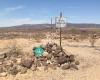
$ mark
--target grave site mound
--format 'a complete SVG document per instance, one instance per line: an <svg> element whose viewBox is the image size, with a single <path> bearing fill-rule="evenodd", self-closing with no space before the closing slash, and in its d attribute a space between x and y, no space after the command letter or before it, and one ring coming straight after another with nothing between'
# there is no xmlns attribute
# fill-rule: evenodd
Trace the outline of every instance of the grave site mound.
<svg viewBox="0 0 100 80"><path fill-rule="evenodd" d="M64 70L71 69L79 70L78 69L78 65L80 64L78 60L77 62L75 59L75 56L73 55L66 55L68 54L64 52L63 48L59 46L55 43L48 43L45 45L41 45L41 47L44 51L42 55L40 56L36 56L36 55L35 51L36 47L33 48L33 52L32 56L27 56L24 54L20 54L16 52L15 54L15 52L11 53L10 51L5 53L0 54L0 76L3 77L9 75L7 74L16 75L18 73L22 74L26 73L28 69L32 70L33 71L39 70L41 66L42 68L43 66L43 70L48 70L48 68L54 69L54 70L58 67Z"/></svg>

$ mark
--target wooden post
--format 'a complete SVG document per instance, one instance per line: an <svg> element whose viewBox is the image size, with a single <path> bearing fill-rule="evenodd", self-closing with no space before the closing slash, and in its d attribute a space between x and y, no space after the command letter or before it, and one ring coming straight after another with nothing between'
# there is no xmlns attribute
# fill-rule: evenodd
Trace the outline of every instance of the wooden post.
<svg viewBox="0 0 100 80"><path fill-rule="evenodd" d="M62 34L61 36L62 32L61 27L61 22L59 28L60 26L60 47L62 47L62 43L61 45L62 41ZM60 12L60 21L62 17L62 12Z"/></svg>

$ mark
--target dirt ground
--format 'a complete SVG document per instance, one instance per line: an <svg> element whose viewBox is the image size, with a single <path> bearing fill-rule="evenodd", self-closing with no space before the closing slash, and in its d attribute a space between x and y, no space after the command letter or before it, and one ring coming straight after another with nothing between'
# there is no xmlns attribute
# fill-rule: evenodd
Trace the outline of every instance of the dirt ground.
<svg viewBox="0 0 100 80"><path fill-rule="evenodd" d="M33 72L29 70L28 71L26 74L18 74L15 76L8 75L7 77L0 77L0 80L100 80L100 39L98 39L95 44L96 46L95 48L91 48L89 43L88 40L83 41L79 42L71 42L71 41L69 42L68 40L64 40L62 41L62 45L66 53L70 54L74 54L76 58L76 59L80 61L79 70L63 70L59 68L56 69L58 70L54 70L48 69L50 70L45 71L41 69L42 70L38 70ZM20 38L22 39L4 40L0 40L0 53L2 53L2 52L7 50L7 48L13 44L18 44L18 46L22 48L23 52L28 54L32 54L32 48L35 46L37 46L41 44L45 44L51 40L45 39L46 40L41 40L41 42L36 42L35 40L31 39L24 39ZM53 42L59 43L59 40L53 40Z"/></svg>

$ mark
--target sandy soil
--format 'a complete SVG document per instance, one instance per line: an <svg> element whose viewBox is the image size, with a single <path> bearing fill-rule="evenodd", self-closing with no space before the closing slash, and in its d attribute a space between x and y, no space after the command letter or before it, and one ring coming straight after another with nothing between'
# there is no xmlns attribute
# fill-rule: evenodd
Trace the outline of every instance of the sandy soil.
<svg viewBox="0 0 100 80"><path fill-rule="evenodd" d="M8 75L7 77L0 77L0 80L100 80L100 74L99 76L100 72L100 39L98 39L95 45L97 46L95 48L91 48L89 43L88 40L87 40L80 42L68 42L67 40L63 40L62 45L66 52L67 53L68 51L68 54L73 54L77 57L75 58L80 61L79 70L62 70L58 68L57 70L52 70L50 69L46 71L40 70L33 72L29 70L28 71L26 74L18 74L15 76ZM7 50L8 46L13 45L11 44L16 43L22 48L23 52L30 54L32 54L32 48L35 46L37 46L41 44L45 44L49 41L47 40L43 40L39 43L38 41L38 44L35 40L21 39L15 39L13 40L0 40L0 52L2 52L6 50ZM56 43L60 43L58 41L60 40L52 40L55 41Z"/></svg>

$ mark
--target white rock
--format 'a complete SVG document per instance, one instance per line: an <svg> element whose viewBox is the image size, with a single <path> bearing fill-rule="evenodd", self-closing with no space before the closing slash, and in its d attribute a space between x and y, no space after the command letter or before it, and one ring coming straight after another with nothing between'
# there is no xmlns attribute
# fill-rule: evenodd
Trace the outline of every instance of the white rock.
<svg viewBox="0 0 100 80"><path fill-rule="evenodd" d="M17 59L17 64L21 64L21 58L17 58L16 61Z"/></svg>
<svg viewBox="0 0 100 80"><path fill-rule="evenodd" d="M7 73L5 72L1 73L0 72L0 77L6 77L7 75Z"/></svg>
<svg viewBox="0 0 100 80"><path fill-rule="evenodd" d="M6 62L6 65L9 66L12 64L12 61L10 60Z"/></svg>
<svg viewBox="0 0 100 80"><path fill-rule="evenodd" d="M48 52L45 52L44 51L43 56L47 56L48 54Z"/></svg>
<svg viewBox="0 0 100 80"><path fill-rule="evenodd" d="M32 65L31 70L34 71L38 68L34 65Z"/></svg>
<svg viewBox="0 0 100 80"><path fill-rule="evenodd" d="M0 62L0 66L1 65L4 63Z"/></svg>
<svg viewBox="0 0 100 80"><path fill-rule="evenodd" d="M39 70L42 71L44 70L44 67L38 67Z"/></svg>
<svg viewBox="0 0 100 80"><path fill-rule="evenodd" d="M56 45L53 45L52 50L56 50L57 49Z"/></svg>
<svg viewBox="0 0 100 80"><path fill-rule="evenodd" d="M48 64L51 64L51 61L49 60L48 59L46 63Z"/></svg>

